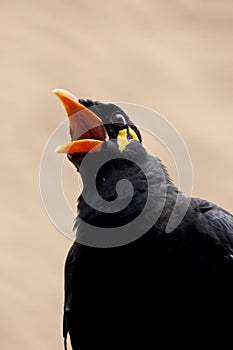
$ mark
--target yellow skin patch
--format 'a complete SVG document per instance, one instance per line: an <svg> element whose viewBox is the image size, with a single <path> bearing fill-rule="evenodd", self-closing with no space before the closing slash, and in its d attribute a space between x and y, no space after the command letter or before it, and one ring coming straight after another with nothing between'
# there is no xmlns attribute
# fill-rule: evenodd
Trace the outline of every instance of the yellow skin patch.
<svg viewBox="0 0 233 350"><path fill-rule="evenodd" d="M121 151L123 151L132 139L139 141L139 140L136 134L131 128L132 127L128 127L128 131L127 129L120 130L118 134L117 140L119 149ZM132 138L131 140L128 140L128 132Z"/></svg>

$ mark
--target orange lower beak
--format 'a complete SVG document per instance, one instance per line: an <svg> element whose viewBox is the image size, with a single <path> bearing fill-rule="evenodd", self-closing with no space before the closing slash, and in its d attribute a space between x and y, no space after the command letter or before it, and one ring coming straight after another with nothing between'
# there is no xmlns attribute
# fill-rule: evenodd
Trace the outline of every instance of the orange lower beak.
<svg viewBox="0 0 233 350"><path fill-rule="evenodd" d="M83 153L96 152L100 152L102 148L103 141L92 139L80 139L82 140L77 140L64 145L58 147L55 151L57 153L65 153L69 154L76 153Z"/></svg>

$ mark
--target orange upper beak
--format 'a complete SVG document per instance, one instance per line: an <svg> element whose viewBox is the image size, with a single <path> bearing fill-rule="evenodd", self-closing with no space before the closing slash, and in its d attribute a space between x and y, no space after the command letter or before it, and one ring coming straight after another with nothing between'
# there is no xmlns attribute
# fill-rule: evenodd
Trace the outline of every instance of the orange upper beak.
<svg viewBox="0 0 233 350"><path fill-rule="evenodd" d="M86 153L92 151L96 152L101 150L101 146L105 139L107 134L103 122L97 115L87 108L81 104L75 96L71 93L65 90L61 89L56 89L52 91L61 101L64 106L66 111L69 118L72 142L66 145L60 146L55 152L62 153Z"/></svg>

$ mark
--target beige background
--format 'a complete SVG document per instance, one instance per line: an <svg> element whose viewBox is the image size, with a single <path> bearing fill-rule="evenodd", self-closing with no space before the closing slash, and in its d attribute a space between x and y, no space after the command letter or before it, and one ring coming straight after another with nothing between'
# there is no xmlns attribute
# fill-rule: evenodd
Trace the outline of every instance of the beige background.
<svg viewBox="0 0 233 350"><path fill-rule="evenodd" d="M0 349L21 350L62 349L61 322L63 291L63 263L71 242L60 234L49 221L41 202L38 179L40 159L43 148L53 130L65 117L60 104L50 92L53 88L61 87L73 91L77 96L109 101L124 101L143 105L156 110L168 118L185 140L191 156L194 173L194 194L215 202L233 212L232 181L233 165L232 161L233 61L233 2L229 0L154 0L97 1L71 0L36 0L2 1L0 14L1 32L1 92L0 96L1 124L1 191L0 294ZM72 200L76 197L76 175L68 164L65 171L69 180L65 187Z"/></svg>

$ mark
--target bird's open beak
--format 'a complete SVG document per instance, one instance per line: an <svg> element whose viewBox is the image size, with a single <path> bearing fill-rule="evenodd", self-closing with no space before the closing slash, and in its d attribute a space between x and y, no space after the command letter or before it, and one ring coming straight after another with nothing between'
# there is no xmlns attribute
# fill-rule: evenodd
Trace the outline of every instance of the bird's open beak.
<svg viewBox="0 0 233 350"><path fill-rule="evenodd" d="M107 133L105 129L104 125L102 121L97 115L87 108L80 103L78 99L71 93L65 90L61 89L56 89L52 91L61 101L64 106L66 111L69 118L72 142L65 145L59 146L56 150L57 153L76 153L99 152L101 149L102 143L105 141Z"/></svg>

